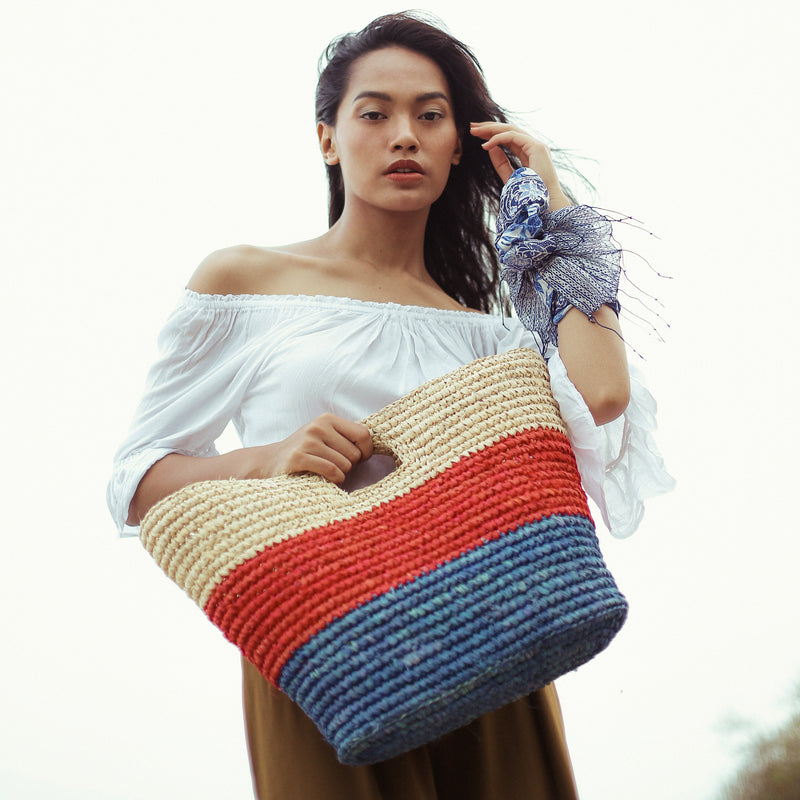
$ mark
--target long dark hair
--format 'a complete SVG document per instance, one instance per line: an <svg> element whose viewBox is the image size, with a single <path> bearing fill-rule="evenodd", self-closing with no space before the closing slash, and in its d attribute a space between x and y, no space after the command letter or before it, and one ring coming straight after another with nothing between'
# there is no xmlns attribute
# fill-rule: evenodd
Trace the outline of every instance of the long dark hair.
<svg viewBox="0 0 800 800"><path fill-rule="evenodd" d="M372 51L395 45L423 54L435 62L446 77L452 98L456 126L462 142L462 155L459 164L451 169L449 180L442 194L431 207L426 228L424 246L425 265L431 276L446 293L467 307L489 312L498 304L499 264L488 225L497 210L502 183L479 140L469 134L469 121L508 121L505 112L491 98L479 63L469 48L443 29L418 15L406 12L379 17L359 32L346 34L330 42L320 60L320 71L316 94L316 120L334 126L339 105L346 90L352 65L356 59ZM344 209L344 185L339 165L326 165L329 184L329 225L334 225Z"/></svg>

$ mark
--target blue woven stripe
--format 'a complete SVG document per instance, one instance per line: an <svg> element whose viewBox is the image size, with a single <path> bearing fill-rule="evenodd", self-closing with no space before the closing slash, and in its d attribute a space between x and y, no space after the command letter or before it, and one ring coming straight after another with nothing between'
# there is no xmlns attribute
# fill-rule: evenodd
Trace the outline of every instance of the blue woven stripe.
<svg viewBox="0 0 800 800"><path fill-rule="evenodd" d="M554 516L526 525L379 596L328 625L294 654L281 673L281 688L302 706L347 763L362 763L387 758L469 722L486 711L501 706L585 662L608 644L624 621L628 606L602 562L591 521L580 516Z"/></svg>

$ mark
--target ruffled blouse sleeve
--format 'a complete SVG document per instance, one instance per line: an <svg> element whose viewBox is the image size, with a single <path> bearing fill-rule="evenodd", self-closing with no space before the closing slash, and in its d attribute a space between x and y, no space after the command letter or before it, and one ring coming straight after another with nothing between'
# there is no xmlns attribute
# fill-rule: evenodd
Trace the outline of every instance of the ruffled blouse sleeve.
<svg viewBox="0 0 800 800"><path fill-rule="evenodd" d="M496 352L503 352L516 347L532 347L544 353L550 375L551 389L560 409L576 459L584 489L599 509L606 527L615 537L624 538L634 533L642 520L645 500L672 490L675 482L666 469L653 435L656 428L656 402L646 387L641 372L633 365L629 365L631 395L627 409L620 418L600 426L596 424L582 396L571 381L555 346L543 347L538 334L529 332L517 319L511 319L502 328L503 335L496 342Z"/></svg>
<svg viewBox="0 0 800 800"><path fill-rule="evenodd" d="M137 529L126 525L130 503L141 479L152 464L171 453L199 456L217 455L214 443L238 409L250 379L247 358L246 325L235 308L202 300L200 296L187 292L182 301L169 317L158 338L159 356L149 371L143 397L136 411L130 431L115 455L111 477L107 489L107 503L121 535L136 535Z"/></svg>
<svg viewBox="0 0 800 800"><path fill-rule="evenodd" d="M584 400L570 380L558 353L554 352L548 359L552 390L565 422L586 493L597 504L606 526L615 537L624 538L636 531L644 513L644 500L674 489L674 480L667 471L653 437L656 426L656 402L644 384L641 374L634 367L630 367L631 396L627 409L620 418L600 426L596 425Z"/></svg>

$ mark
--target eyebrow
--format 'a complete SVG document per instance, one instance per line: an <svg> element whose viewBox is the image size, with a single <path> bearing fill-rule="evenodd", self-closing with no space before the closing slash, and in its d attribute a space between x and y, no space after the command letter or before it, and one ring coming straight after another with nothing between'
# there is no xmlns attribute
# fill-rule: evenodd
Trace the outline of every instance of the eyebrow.
<svg viewBox="0 0 800 800"><path fill-rule="evenodd" d="M353 100L354 103L363 98L369 98L387 101L393 100L390 95L384 92L367 90L359 93ZM443 93L439 91L433 91L419 95L415 98L415 102L426 102L430 100L437 99L443 100L449 104L449 98Z"/></svg>

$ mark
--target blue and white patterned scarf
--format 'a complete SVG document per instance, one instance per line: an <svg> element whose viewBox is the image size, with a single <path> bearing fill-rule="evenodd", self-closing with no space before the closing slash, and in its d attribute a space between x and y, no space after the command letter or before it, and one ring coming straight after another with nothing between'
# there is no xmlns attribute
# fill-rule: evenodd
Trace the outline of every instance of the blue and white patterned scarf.
<svg viewBox="0 0 800 800"><path fill-rule="evenodd" d="M621 250L613 239L611 221L593 208L583 205L565 207L552 212L548 211L549 198L546 186L537 173L529 168L518 168L503 187L497 222L495 245L501 261L501 277L509 287L510 297L519 318L527 328L541 337L543 345L557 344L557 325L571 307L579 308L590 320L601 305L608 304L619 314L617 295L621 266Z"/></svg>

